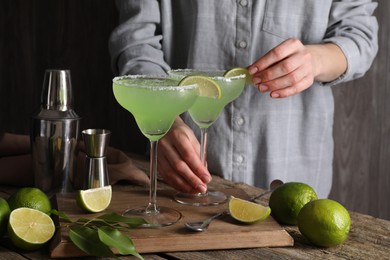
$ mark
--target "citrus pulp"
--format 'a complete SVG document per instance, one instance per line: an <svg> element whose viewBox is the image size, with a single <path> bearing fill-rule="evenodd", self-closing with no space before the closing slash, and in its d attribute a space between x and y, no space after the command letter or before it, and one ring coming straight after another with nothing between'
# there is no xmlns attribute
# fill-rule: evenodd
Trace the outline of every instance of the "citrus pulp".
<svg viewBox="0 0 390 260"><path fill-rule="evenodd" d="M91 212L100 212L106 209L110 204L112 196L112 190L110 185L102 187L84 190L80 190L78 193L77 199L76 200L79 207L86 211Z"/></svg>
<svg viewBox="0 0 390 260"><path fill-rule="evenodd" d="M269 207L265 207L259 204L244 200L231 196L230 200L229 201L229 211L231 216L235 219L241 222L248 223L252 223L264 220L270 215L271 210Z"/></svg>
<svg viewBox="0 0 390 260"><path fill-rule="evenodd" d="M221 98L221 89L220 87L214 80L207 76L195 75L189 75L185 77L179 82L179 86L182 86L196 84L199 86L199 95L201 96L219 99Z"/></svg>
<svg viewBox="0 0 390 260"><path fill-rule="evenodd" d="M226 78L242 75L244 74L246 77L246 84L253 84L252 81L252 75L249 74L248 69L240 67L236 67L228 70L224 73L224 77L228 77Z"/></svg>
<svg viewBox="0 0 390 260"><path fill-rule="evenodd" d="M9 216L8 231L9 236L13 244L17 247L26 250L34 250L39 248L47 242L53 237L55 230L55 226L53 220L46 214L38 210L24 207L22 207L12 211Z"/></svg>

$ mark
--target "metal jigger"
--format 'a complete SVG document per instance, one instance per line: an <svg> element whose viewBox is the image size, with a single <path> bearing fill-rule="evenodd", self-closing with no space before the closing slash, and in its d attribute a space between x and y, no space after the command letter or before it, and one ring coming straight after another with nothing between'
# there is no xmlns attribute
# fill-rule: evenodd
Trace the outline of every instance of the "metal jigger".
<svg viewBox="0 0 390 260"><path fill-rule="evenodd" d="M85 145L86 157L86 168L85 166L86 174L85 189L88 189L102 187L109 185L107 165L105 154L106 154L106 149L108 145L111 133L109 130L101 129L88 129L82 131L82 134Z"/></svg>

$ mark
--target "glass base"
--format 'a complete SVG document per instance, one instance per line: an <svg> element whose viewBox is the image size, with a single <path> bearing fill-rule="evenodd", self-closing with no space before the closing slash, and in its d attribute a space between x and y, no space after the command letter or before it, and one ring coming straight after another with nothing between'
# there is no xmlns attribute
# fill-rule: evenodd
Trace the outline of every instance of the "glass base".
<svg viewBox="0 0 390 260"><path fill-rule="evenodd" d="M124 212L123 215L125 216L132 217L130 216L137 217L143 217L147 223L148 224L142 224L141 227L160 227L172 225L181 219L182 215L179 211L166 207L158 207L158 211L157 212L149 210L145 207L140 208L130 209L129 209Z"/></svg>
<svg viewBox="0 0 390 260"><path fill-rule="evenodd" d="M201 193L195 194L177 193L174 197L175 201L176 201L181 204L187 205L198 206L205 206L218 205L226 202L227 201L227 197L223 192L217 191L209 191L203 194Z"/></svg>

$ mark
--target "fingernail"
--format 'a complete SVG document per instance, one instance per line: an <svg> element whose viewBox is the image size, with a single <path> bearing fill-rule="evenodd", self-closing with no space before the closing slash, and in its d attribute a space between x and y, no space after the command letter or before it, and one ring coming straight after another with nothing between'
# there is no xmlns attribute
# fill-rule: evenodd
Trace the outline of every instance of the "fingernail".
<svg viewBox="0 0 390 260"><path fill-rule="evenodd" d="M248 71L250 75L252 75L256 73L257 71L258 73L258 68L256 67L251 67L251 69L250 67Z"/></svg>
<svg viewBox="0 0 390 260"><path fill-rule="evenodd" d="M259 86L259 90L262 92L264 92L268 91L268 87L262 84L262 85Z"/></svg>
<svg viewBox="0 0 390 260"><path fill-rule="evenodd" d="M195 189L200 192L203 193L205 193L207 191L207 187L205 185L201 184L199 184Z"/></svg>
<svg viewBox="0 0 390 260"><path fill-rule="evenodd" d="M204 183L209 183L211 180L212 179L211 176L207 175L203 175L202 174L201 179Z"/></svg>
<svg viewBox="0 0 390 260"><path fill-rule="evenodd" d="M255 85L256 83L256 85L261 83L261 78L255 77L252 79L252 81Z"/></svg>
<svg viewBox="0 0 390 260"><path fill-rule="evenodd" d="M278 98L280 95L277 93L273 93L275 92L271 93L271 97L274 98Z"/></svg>

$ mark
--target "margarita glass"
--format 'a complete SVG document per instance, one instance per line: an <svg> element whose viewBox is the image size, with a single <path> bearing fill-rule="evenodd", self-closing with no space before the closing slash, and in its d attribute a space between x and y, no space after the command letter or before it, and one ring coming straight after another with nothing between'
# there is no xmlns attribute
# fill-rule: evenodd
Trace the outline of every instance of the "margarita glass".
<svg viewBox="0 0 390 260"><path fill-rule="evenodd" d="M227 78L223 76L225 72L224 70L209 70L181 69L177 70L172 70L167 73L173 78L179 80L189 75L199 75L211 77L221 88L221 98L217 99L208 97L198 97L193 106L188 111L193 121L197 124L201 132L200 139L200 158L204 165L207 166L206 154L207 142L207 130L218 118L221 112L226 105L240 96L244 88L246 80L245 74L240 75ZM197 206L217 205L223 203L227 200L227 196L222 191L210 191L210 190L204 193L193 194L177 193L174 198L178 202L182 204L187 204Z"/></svg>
<svg viewBox="0 0 390 260"><path fill-rule="evenodd" d="M144 76L136 75L138 76L129 76L115 77L113 80L113 90L115 98L119 104L133 115L139 128L144 135L149 139L151 148L150 165L150 178L151 182L149 196L149 202L147 206L133 209L126 210L123 214L129 216L141 216L149 223L142 226L147 227L154 227L171 225L178 221L181 217L181 213L171 208L157 206L157 154L158 140L166 134L172 125L176 117L190 108L194 103L198 96L198 85L177 86L178 81L167 78Z"/></svg>

